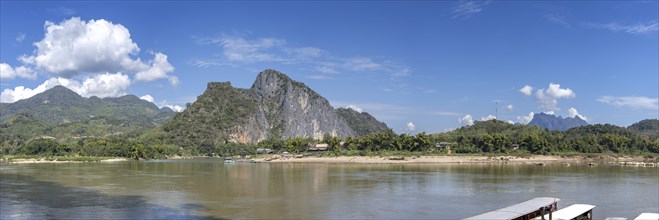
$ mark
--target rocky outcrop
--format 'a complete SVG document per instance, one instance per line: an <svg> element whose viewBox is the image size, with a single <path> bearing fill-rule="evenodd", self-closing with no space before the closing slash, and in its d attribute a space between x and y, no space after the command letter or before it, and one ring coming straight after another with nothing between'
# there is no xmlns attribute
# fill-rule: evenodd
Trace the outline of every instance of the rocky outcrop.
<svg viewBox="0 0 659 220"><path fill-rule="evenodd" d="M274 70L266 70L258 74L254 83L250 89L233 88L230 83L209 83L206 91L187 109L176 117L165 127L166 131L176 133L177 136L187 136L194 137L192 141L197 144L245 143L253 144L269 138L284 139L295 137L322 139L325 134L342 138L359 135L351 127L344 117L340 116L327 100L302 83L294 81L284 74ZM382 129L378 128L368 131L377 131Z"/></svg>

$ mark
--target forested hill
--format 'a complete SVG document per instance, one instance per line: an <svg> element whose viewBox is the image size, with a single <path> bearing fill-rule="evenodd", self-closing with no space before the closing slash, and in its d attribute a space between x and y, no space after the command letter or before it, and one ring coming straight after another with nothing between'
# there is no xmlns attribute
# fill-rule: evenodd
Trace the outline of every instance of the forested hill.
<svg viewBox="0 0 659 220"><path fill-rule="evenodd" d="M160 109L154 104L148 101L140 99L133 95L129 95L113 98L99 98L94 96L86 98L63 86L56 86L46 91L33 96L33 97L8 104L2 104L0 111L1 115L0 120L4 120L16 114L21 113L32 116L36 119L51 125L55 125L64 123L85 121L97 117L103 117L137 123L152 124L147 127L154 127L160 125L175 114L169 109Z"/></svg>
<svg viewBox="0 0 659 220"><path fill-rule="evenodd" d="M649 137L651 139L658 139L659 137L659 120L657 119L646 119L633 124L627 127L627 129Z"/></svg>
<svg viewBox="0 0 659 220"><path fill-rule="evenodd" d="M134 95L130 95L114 98L83 97L63 86L56 86L44 92L27 99L21 100L14 103L3 103L0 107L0 132L3 136L0 141L4 145L16 145L21 142L37 137L47 136L59 139L67 139L85 137L94 137L125 133L140 133L146 130L155 128L161 125L175 114L171 109L167 108L160 109L153 103L140 99Z"/></svg>
<svg viewBox="0 0 659 220"><path fill-rule="evenodd" d="M460 128L450 132L432 135L435 142L455 142L455 152L462 153L498 152L503 153L518 150L526 151L537 154L545 154L555 152L608 153L637 153L646 152L659 153L659 137L651 132L658 120L644 120L627 128L608 124L601 124L589 125L572 128L566 131L554 131L530 125L514 125L496 120L478 122L473 125Z"/></svg>
<svg viewBox="0 0 659 220"><path fill-rule="evenodd" d="M273 70L265 70L259 74L250 89L233 88L229 82L211 82L204 93L186 109L162 128L172 143L179 143L185 146L214 146L229 143L254 144L267 139L309 138L320 139L327 135L342 138L389 130L385 124L366 113L356 114L342 110L335 110L326 99L302 83L293 80L283 73Z"/></svg>

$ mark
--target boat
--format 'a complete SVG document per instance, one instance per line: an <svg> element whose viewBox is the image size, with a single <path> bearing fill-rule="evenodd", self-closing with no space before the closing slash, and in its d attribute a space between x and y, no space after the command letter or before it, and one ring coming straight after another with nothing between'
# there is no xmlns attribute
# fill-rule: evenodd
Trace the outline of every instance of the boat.
<svg viewBox="0 0 659 220"><path fill-rule="evenodd" d="M224 163L234 163L237 162L230 157L225 157L224 159Z"/></svg>
<svg viewBox="0 0 659 220"><path fill-rule="evenodd" d="M642 213L633 220L658 220L659 218L659 213Z"/></svg>
<svg viewBox="0 0 659 220"><path fill-rule="evenodd" d="M475 216L467 218L465 219L472 220L517 220L527 220L535 218L556 211L557 207L557 202L561 200L557 198L547 197L538 197L527 201L504 208Z"/></svg>
<svg viewBox="0 0 659 220"><path fill-rule="evenodd" d="M545 214L543 219L560 220L592 220L592 210L596 206L587 204L575 204L556 211L550 214ZM539 216L533 220L541 220L543 216Z"/></svg>

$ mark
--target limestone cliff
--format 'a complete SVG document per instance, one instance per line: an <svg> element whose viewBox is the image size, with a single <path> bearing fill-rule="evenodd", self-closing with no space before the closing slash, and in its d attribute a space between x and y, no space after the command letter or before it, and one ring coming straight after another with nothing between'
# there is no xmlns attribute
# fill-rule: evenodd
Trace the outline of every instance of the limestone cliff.
<svg viewBox="0 0 659 220"><path fill-rule="evenodd" d="M199 144L204 145L233 142L238 143L257 143L268 138L286 139L292 137L300 137L322 139L325 133L342 138L363 135L363 131L357 132L352 128L356 122L350 123L333 108L327 100L302 83L294 81L284 74L274 70L265 70L258 75L254 83L250 89L233 88L230 83L209 83L206 91L196 101L164 127L165 131L169 132L177 136L189 137L192 144ZM385 125L374 128L364 129L369 132L375 132L388 129ZM365 126L372 124L384 124L372 117L363 119L376 121Z"/></svg>

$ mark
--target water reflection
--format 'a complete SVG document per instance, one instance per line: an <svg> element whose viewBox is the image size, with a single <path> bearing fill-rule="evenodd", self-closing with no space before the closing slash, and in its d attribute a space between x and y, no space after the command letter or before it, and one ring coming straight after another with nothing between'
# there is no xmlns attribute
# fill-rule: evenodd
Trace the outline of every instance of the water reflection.
<svg viewBox="0 0 659 220"><path fill-rule="evenodd" d="M484 164L255 164L225 164L220 160L183 160L110 163L3 165L0 170L2 186L2 217L12 217L8 213L27 213L37 218L50 216L71 218L78 212L99 213L110 218L196 218L200 216L212 216L221 218L298 219L318 218L333 219L370 219L374 218L397 219L454 219L467 217L537 197L548 196L562 198L559 208L576 203L588 203L599 206L594 210L596 219L611 216L633 217L642 212L657 212L659 193L659 176L656 168L633 168L625 167L551 166ZM63 193L69 202L55 204ZM42 199L39 194L45 194L48 198Z"/></svg>
<svg viewBox="0 0 659 220"><path fill-rule="evenodd" d="M83 188L66 187L56 183L36 180L31 177L19 174L10 174L0 173L0 219L106 219L110 218L115 219L221 219L216 217L203 217L192 215L188 210L199 209L204 209L202 205L188 204L177 209L173 209L157 205L151 204L142 196L110 196L97 191Z"/></svg>

